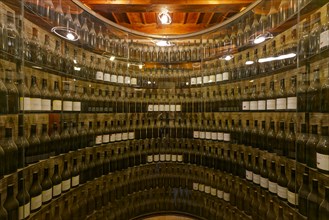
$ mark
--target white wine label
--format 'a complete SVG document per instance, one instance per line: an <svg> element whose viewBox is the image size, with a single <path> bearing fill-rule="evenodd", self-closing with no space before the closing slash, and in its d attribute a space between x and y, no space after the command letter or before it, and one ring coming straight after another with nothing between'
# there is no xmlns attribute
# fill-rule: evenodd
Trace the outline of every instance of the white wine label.
<svg viewBox="0 0 329 220"><path fill-rule="evenodd" d="M103 143L102 139L102 135L97 135L95 141L96 144L102 144Z"/></svg>
<svg viewBox="0 0 329 220"><path fill-rule="evenodd" d="M199 138L200 136L199 137L200 132L198 131L194 131L193 134L193 138Z"/></svg>
<svg viewBox="0 0 329 220"><path fill-rule="evenodd" d="M159 111L164 111L165 109L164 105L159 105Z"/></svg>
<svg viewBox="0 0 329 220"><path fill-rule="evenodd" d="M297 108L297 97L288 97L287 100L287 109L292 110L298 109Z"/></svg>
<svg viewBox="0 0 329 220"><path fill-rule="evenodd" d="M39 195L35 197L32 197L31 200L31 211L35 210L41 207L42 203L42 194Z"/></svg>
<svg viewBox="0 0 329 220"><path fill-rule="evenodd" d="M253 172L251 171L246 170L246 179L252 181L253 179Z"/></svg>
<svg viewBox="0 0 329 220"><path fill-rule="evenodd" d="M293 193L295 192L288 191L288 201L289 203L294 205L298 205L298 193Z"/></svg>
<svg viewBox="0 0 329 220"><path fill-rule="evenodd" d="M252 176L253 180L253 183L259 185L260 183L260 175L258 174L254 174L253 172Z"/></svg>
<svg viewBox="0 0 329 220"><path fill-rule="evenodd" d="M217 140L217 132L212 132L211 135L211 139L213 140Z"/></svg>
<svg viewBox="0 0 329 220"><path fill-rule="evenodd" d="M217 195L217 191L216 188L212 188L211 186L210 194L213 196L216 196Z"/></svg>
<svg viewBox="0 0 329 220"><path fill-rule="evenodd" d="M287 193L288 191L286 187L283 187L279 185L277 185L277 194L280 198L287 199Z"/></svg>
<svg viewBox="0 0 329 220"><path fill-rule="evenodd" d="M220 82L223 81L223 74L221 73L217 74L216 75L216 82Z"/></svg>
<svg viewBox="0 0 329 220"><path fill-rule="evenodd" d="M42 99L41 101L42 111L51 111L51 100L49 99Z"/></svg>
<svg viewBox="0 0 329 220"><path fill-rule="evenodd" d="M329 30L325 30L327 31L323 31L320 35L320 49L329 45Z"/></svg>
<svg viewBox="0 0 329 220"><path fill-rule="evenodd" d="M116 138L116 135L115 134L111 134L110 137L110 142L115 142Z"/></svg>
<svg viewBox="0 0 329 220"><path fill-rule="evenodd" d="M205 132L199 132L200 138L201 139L205 139Z"/></svg>
<svg viewBox="0 0 329 220"><path fill-rule="evenodd" d="M96 80L100 80L103 81L104 79L104 73L100 71L97 71L96 74Z"/></svg>
<svg viewBox="0 0 329 220"><path fill-rule="evenodd" d="M270 100L266 100L267 111L268 110L275 110L276 106L276 100L274 99L268 99Z"/></svg>
<svg viewBox="0 0 329 220"><path fill-rule="evenodd" d="M183 160L183 155L177 155L177 160L178 162L182 162Z"/></svg>
<svg viewBox="0 0 329 220"><path fill-rule="evenodd" d="M165 159L167 162L171 161L171 154L166 154L165 157Z"/></svg>
<svg viewBox="0 0 329 220"><path fill-rule="evenodd" d="M148 111L149 111L153 112L154 110L153 105L148 105Z"/></svg>
<svg viewBox="0 0 329 220"><path fill-rule="evenodd" d="M176 110L176 105L170 105L170 110L171 112L175 112Z"/></svg>
<svg viewBox="0 0 329 220"><path fill-rule="evenodd" d="M130 140L135 138L135 136L134 132L129 132L129 136L128 134Z"/></svg>
<svg viewBox="0 0 329 220"><path fill-rule="evenodd" d="M228 141L226 142L230 141L230 133L224 133L223 139L225 140L223 141Z"/></svg>
<svg viewBox="0 0 329 220"><path fill-rule="evenodd" d="M31 101L30 97L20 97L20 110L29 111L31 110Z"/></svg>
<svg viewBox="0 0 329 220"><path fill-rule="evenodd" d="M224 201L229 202L230 200L230 194L225 192L224 193L224 198L223 196L224 200Z"/></svg>
<svg viewBox="0 0 329 220"><path fill-rule="evenodd" d="M159 111L159 105L153 105L153 111Z"/></svg>
<svg viewBox="0 0 329 220"><path fill-rule="evenodd" d="M73 102L71 101L63 101L63 111L72 111L73 109Z"/></svg>
<svg viewBox="0 0 329 220"><path fill-rule="evenodd" d="M160 161L164 162L166 158L165 159L165 154L160 154Z"/></svg>
<svg viewBox="0 0 329 220"><path fill-rule="evenodd" d="M214 75L210 75L209 77L209 81L207 82L212 83L216 81L216 76Z"/></svg>
<svg viewBox="0 0 329 220"><path fill-rule="evenodd" d="M316 153L316 156L317 168L325 171L329 171L329 155L319 154L321 153Z"/></svg>
<svg viewBox="0 0 329 220"><path fill-rule="evenodd" d="M128 140L128 134L129 133L126 132L122 133L122 140Z"/></svg>
<svg viewBox="0 0 329 220"><path fill-rule="evenodd" d="M219 141L222 141L224 138L224 133L223 132L219 132L218 134L217 132L217 137Z"/></svg>
<svg viewBox="0 0 329 220"><path fill-rule="evenodd" d="M111 80L109 80L113 83L117 83L117 75L111 75Z"/></svg>
<svg viewBox="0 0 329 220"><path fill-rule="evenodd" d="M204 184L200 184L199 182L199 191L204 192L205 188L205 185Z"/></svg>
<svg viewBox="0 0 329 220"><path fill-rule="evenodd" d="M257 106L258 106L258 110L266 110L266 101L264 100L259 100Z"/></svg>
<svg viewBox="0 0 329 220"><path fill-rule="evenodd" d="M243 101L242 104L242 110L246 110L244 111L249 110L250 110L250 102L248 101Z"/></svg>
<svg viewBox="0 0 329 220"><path fill-rule="evenodd" d="M206 83L210 82L209 81L209 76L204 76L203 78L203 82Z"/></svg>
<svg viewBox="0 0 329 220"><path fill-rule="evenodd" d="M228 80L229 80L229 72L223 72L223 81Z"/></svg>
<svg viewBox="0 0 329 220"><path fill-rule="evenodd" d="M56 184L58 185L53 185L53 197L60 195L62 191L62 185L60 184Z"/></svg>
<svg viewBox="0 0 329 220"><path fill-rule="evenodd" d="M19 220L22 220L27 218L30 215L31 205L29 201L28 203L24 205L19 207Z"/></svg>
<svg viewBox="0 0 329 220"><path fill-rule="evenodd" d="M173 162L177 162L177 155L171 155L171 161Z"/></svg>
<svg viewBox="0 0 329 220"><path fill-rule="evenodd" d="M116 133L115 136L115 140L117 141L121 141L122 139L122 133Z"/></svg>
<svg viewBox="0 0 329 220"><path fill-rule="evenodd" d="M260 183L261 187L267 189L268 187L268 179L266 178L260 177Z"/></svg>
<svg viewBox="0 0 329 220"><path fill-rule="evenodd" d="M31 110L34 111L41 111L42 109L42 102L41 98L30 98Z"/></svg>
<svg viewBox="0 0 329 220"><path fill-rule="evenodd" d="M191 85L195 85L196 83L196 78L192 77L194 78L191 78L190 83L191 81Z"/></svg>
<svg viewBox="0 0 329 220"><path fill-rule="evenodd" d="M81 102L77 101L73 102L73 111L75 111L80 112L81 110Z"/></svg>
<svg viewBox="0 0 329 220"><path fill-rule="evenodd" d="M160 157L160 155L159 154L155 154L153 157L154 162L158 162Z"/></svg>
<svg viewBox="0 0 329 220"><path fill-rule="evenodd" d="M147 157L147 161L148 163L152 163L153 161L153 155L148 155Z"/></svg>
<svg viewBox="0 0 329 220"><path fill-rule="evenodd" d="M258 109L258 101L250 101L250 110L253 111L257 111Z"/></svg>
<svg viewBox="0 0 329 220"><path fill-rule="evenodd" d="M126 76L124 79L124 83L128 85L129 85L131 80L129 76Z"/></svg>
<svg viewBox="0 0 329 220"><path fill-rule="evenodd" d="M124 79L123 76L119 75L117 78L118 83L124 84L122 83L124 83Z"/></svg>
<svg viewBox="0 0 329 220"><path fill-rule="evenodd" d="M205 188L205 193L210 194L211 188L210 186L206 185Z"/></svg>
<svg viewBox="0 0 329 220"><path fill-rule="evenodd" d="M206 139L210 140L211 138L211 132L206 132Z"/></svg>
<svg viewBox="0 0 329 220"><path fill-rule="evenodd" d="M131 85L137 85L137 78L131 78Z"/></svg>
<svg viewBox="0 0 329 220"><path fill-rule="evenodd" d="M223 199L224 193L223 191L218 189L217 192L217 197L221 199Z"/></svg>
<svg viewBox="0 0 329 220"><path fill-rule="evenodd" d="M53 191L52 193L52 188L49 189L44 191L42 191L42 202L45 203L51 200L52 199Z"/></svg>
<svg viewBox="0 0 329 220"><path fill-rule="evenodd" d="M198 190L199 188L199 184L197 183L193 183L193 190Z"/></svg>
<svg viewBox="0 0 329 220"><path fill-rule="evenodd" d="M110 74L108 73L104 73L104 81L106 82L110 82L111 78L110 80Z"/></svg>
<svg viewBox="0 0 329 220"><path fill-rule="evenodd" d="M104 134L106 135L103 135L102 139L103 143L108 143L110 138L110 135L108 134Z"/></svg>
<svg viewBox="0 0 329 220"><path fill-rule="evenodd" d="M62 190L63 192L69 190L71 186L71 177L70 179L62 181Z"/></svg>
<svg viewBox="0 0 329 220"><path fill-rule="evenodd" d="M166 111L170 111L170 105L164 105L164 110Z"/></svg>
<svg viewBox="0 0 329 220"><path fill-rule="evenodd" d="M197 77L197 84L202 84L202 77Z"/></svg>
<svg viewBox="0 0 329 220"><path fill-rule="evenodd" d="M53 100L53 106L52 110L59 111L63 110L62 109L62 101L60 100Z"/></svg>
<svg viewBox="0 0 329 220"><path fill-rule="evenodd" d="M272 193L276 194L277 192L277 183L269 181L269 191Z"/></svg>
<svg viewBox="0 0 329 220"><path fill-rule="evenodd" d="M287 99L285 98L277 98L276 101L276 109L279 110L285 110L287 107Z"/></svg>
<svg viewBox="0 0 329 220"><path fill-rule="evenodd" d="M79 185L80 179L80 175L76 175L78 176L73 176L72 179L72 187L75 187Z"/></svg>

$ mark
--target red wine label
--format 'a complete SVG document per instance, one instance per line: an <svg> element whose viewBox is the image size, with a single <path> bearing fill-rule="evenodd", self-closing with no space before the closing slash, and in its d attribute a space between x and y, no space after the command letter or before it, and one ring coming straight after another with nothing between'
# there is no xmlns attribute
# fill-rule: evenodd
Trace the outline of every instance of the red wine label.
<svg viewBox="0 0 329 220"><path fill-rule="evenodd" d="M320 49L329 45L329 30L325 30L327 31L323 31L320 35Z"/></svg>
<svg viewBox="0 0 329 220"><path fill-rule="evenodd" d="M104 136L100 135L97 135L95 141L96 144L102 144L103 142L102 137Z"/></svg>
<svg viewBox="0 0 329 220"><path fill-rule="evenodd" d="M39 195L35 197L32 197L31 200L31 211L35 210L41 207L42 203L42 194Z"/></svg>
<svg viewBox="0 0 329 220"><path fill-rule="evenodd" d="M77 101L75 101L74 103L73 101L73 106L72 107L73 111L77 111L80 112L81 110L81 102Z"/></svg>
<svg viewBox="0 0 329 220"><path fill-rule="evenodd" d="M160 161L164 162L165 160L165 154L160 154Z"/></svg>
<svg viewBox="0 0 329 220"><path fill-rule="evenodd" d="M104 81L106 82L110 82L111 78L110 80L110 74L108 73L104 73Z"/></svg>
<svg viewBox="0 0 329 220"><path fill-rule="evenodd" d="M110 138L110 142L115 142L116 138L116 135L115 134L111 134Z"/></svg>
<svg viewBox="0 0 329 220"><path fill-rule="evenodd" d="M171 161L171 154L166 154L165 159L167 162Z"/></svg>
<svg viewBox="0 0 329 220"><path fill-rule="evenodd" d="M217 195L217 191L216 188L212 188L212 186L210 191L212 192L210 193L212 196L216 196Z"/></svg>
<svg viewBox="0 0 329 220"><path fill-rule="evenodd" d="M223 81L224 81L229 79L229 72L223 72Z"/></svg>
<svg viewBox="0 0 329 220"><path fill-rule="evenodd" d="M159 156L160 158L159 154L155 154L153 157L154 162L158 162L159 160Z"/></svg>
<svg viewBox="0 0 329 220"><path fill-rule="evenodd" d="M135 138L135 136L134 132L129 132L128 135L129 139L131 140Z"/></svg>
<svg viewBox="0 0 329 220"><path fill-rule="evenodd" d="M223 141L224 137L224 133L223 132L219 132L218 134L217 132L217 137L219 141Z"/></svg>
<svg viewBox="0 0 329 220"><path fill-rule="evenodd" d="M201 132L201 130L199 134L200 134L200 139L205 139L205 132Z"/></svg>
<svg viewBox="0 0 329 220"><path fill-rule="evenodd" d="M246 110L244 111L249 110L250 110L250 102L248 101L243 101L242 104L242 110Z"/></svg>
<svg viewBox="0 0 329 220"><path fill-rule="evenodd" d="M110 139L110 135L108 134L104 134L106 135L103 135L102 139L103 143L108 143Z"/></svg>
<svg viewBox="0 0 329 220"><path fill-rule="evenodd" d="M220 82L223 81L223 74L221 73L217 74L216 75L216 82Z"/></svg>
<svg viewBox="0 0 329 220"><path fill-rule="evenodd" d="M51 111L51 100L49 99L42 99L41 103L42 107L42 111Z"/></svg>
<svg viewBox="0 0 329 220"><path fill-rule="evenodd" d="M104 80L104 76L103 72L99 71L97 71L96 74L96 80L100 80L103 81Z"/></svg>
<svg viewBox="0 0 329 220"><path fill-rule="evenodd" d="M230 141L230 133L224 133L223 139L225 140L223 141Z"/></svg>
<svg viewBox="0 0 329 220"><path fill-rule="evenodd" d="M23 110L26 111L30 111L31 109L31 101L30 97L20 97L20 110L23 111Z"/></svg>
<svg viewBox="0 0 329 220"><path fill-rule="evenodd" d="M211 139L213 140L217 140L217 133L216 132L212 132L211 135Z"/></svg>
<svg viewBox="0 0 329 220"><path fill-rule="evenodd" d="M258 109L258 101L250 101L250 110L253 111L257 111Z"/></svg>
<svg viewBox="0 0 329 220"><path fill-rule="evenodd" d="M211 132L206 132L206 139L210 140L211 138Z"/></svg>
<svg viewBox="0 0 329 220"><path fill-rule="evenodd" d="M199 134L201 132L197 131L194 131L193 134L193 138L199 138L200 137Z"/></svg>
<svg viewBox="0 0 329 220"><path fill-rule="evenodd" d="M115 141L121 141L122 139L122 133L116 133L115 136Z"/></svg>
<svg viewBox="0 0 329 220"><path fill-rule="evenodd" d="M51 110L60 111L62 110L62 101L60 100L53 100L53 109Z"/></svg>

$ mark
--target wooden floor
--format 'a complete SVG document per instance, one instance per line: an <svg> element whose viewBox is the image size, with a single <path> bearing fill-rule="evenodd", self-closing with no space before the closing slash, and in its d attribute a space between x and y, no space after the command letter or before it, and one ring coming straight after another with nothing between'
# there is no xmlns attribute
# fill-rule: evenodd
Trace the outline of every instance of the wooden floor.
<svg viewBox="0 0 329 220"><path fill-rule="evenodd" d="M179 216L169 215L167 216L161 216L146 218L142 220L194 220L194 219L186 217Z"/></svg>

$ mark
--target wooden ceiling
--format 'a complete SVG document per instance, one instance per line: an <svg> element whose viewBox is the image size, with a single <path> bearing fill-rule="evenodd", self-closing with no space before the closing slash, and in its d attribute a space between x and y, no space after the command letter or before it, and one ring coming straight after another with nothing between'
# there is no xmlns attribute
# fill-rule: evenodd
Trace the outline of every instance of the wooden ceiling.
<svg viewBox="0 0 329 220"><path fill-rule="evenodd" d="M99 14L116 23L125 27L145 33L152 34L166 35L185 34L202 30L224 21L237 13L253 2L255 0L171 0L81 0L81 2ZM158 19L158 15L165 7L168 11L172 19L172 23L167 25L162 25Z"/></svg>

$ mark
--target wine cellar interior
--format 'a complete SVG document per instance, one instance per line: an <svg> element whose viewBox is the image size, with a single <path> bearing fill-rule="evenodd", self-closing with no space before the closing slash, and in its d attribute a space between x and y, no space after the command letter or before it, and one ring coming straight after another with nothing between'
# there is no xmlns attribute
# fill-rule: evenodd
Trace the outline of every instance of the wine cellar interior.
<svg viewBox="0 0 329 220"><path fill-rule="evenodd" d="M246 220L329 220L329 4L327 0L188 0L0 0L0 220L44 219L81 220L139 220L146 219Z"/></svg>

